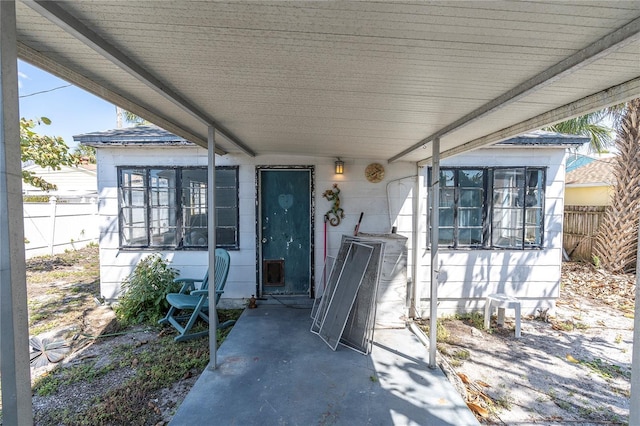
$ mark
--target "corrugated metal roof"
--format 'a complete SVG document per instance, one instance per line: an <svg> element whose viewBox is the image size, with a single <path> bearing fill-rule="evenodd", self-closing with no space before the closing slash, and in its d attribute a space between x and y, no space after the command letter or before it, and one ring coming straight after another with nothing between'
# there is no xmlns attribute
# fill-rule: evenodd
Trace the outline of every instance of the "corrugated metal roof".
<svg viewBox="0 0 640 426"><path fill-rule="evenodd" d="M216 138L221 150L240 153L238 139L256 154L307 154L328 157L390 159L408 150L401 160L417 161L432 155L429 137L451 129L440 136L441 150L446 152L491 144L584 112L640 96L640 1L515 1L353 2L216 2L72 1L16 3L18 50L20 58L70 81L191 141L205 147L209 123L221 126L228 137ZM51 9L63 10L57 15Z"/></svg>

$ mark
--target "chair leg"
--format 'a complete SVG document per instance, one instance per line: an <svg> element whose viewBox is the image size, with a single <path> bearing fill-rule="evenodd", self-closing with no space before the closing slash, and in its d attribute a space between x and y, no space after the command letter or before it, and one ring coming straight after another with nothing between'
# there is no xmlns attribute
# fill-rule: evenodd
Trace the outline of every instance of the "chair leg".
<svg viewBox="0 0 640 426"><path fill-rule="evenodd" d="M166 324L170 322L170 318L174 316L174 315L177 310L175 307L171 306L166 316L158 321L158 324Z"/></svg>
<svg viewBox="0 0 640 426"><path fill-rule="evenodd" d="M485 304L484 319L484 329L489 329L490 325L491 305L491 300L487 299Z"/></svg>
<svg viewBox="0 0 640 426"><path fill-rule="evenodd" d="M228 320L221 324L218 324L218 329L224 329L229 327L235 324L236 320Z"/></svg>
<svg viewBox="0 0 640 426"><path fill-rule="evenodd" d="M500 327L504 326L505 318L505 308L503 307L498 307L498 316L497 323L499 327Z"/></svg>

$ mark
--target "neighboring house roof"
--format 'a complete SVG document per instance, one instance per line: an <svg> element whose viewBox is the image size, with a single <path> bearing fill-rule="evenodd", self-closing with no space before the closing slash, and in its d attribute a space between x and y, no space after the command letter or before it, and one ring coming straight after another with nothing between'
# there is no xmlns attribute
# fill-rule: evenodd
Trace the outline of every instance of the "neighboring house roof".
<svg viewBox="0 0 640 426"><path fill-rule="evenodd" d="M154 125L141 125L136 127L123 128L99 132L94 132L73 136L74 141L87 145L98 147L102 146L125 145L195 145L190 142ZM538 130L531 132L497 143L496 146L576 146L589 142L589 138L584 136L563 134Z"/></svg>
<svg viewBox="0 0 640 426"><path fill-rule="evenodd" d="M64 166L60 166L60 170L55 170L51 168L43 168L37 165L31 165L24 167L24 170L34 172L37 176L42 178L46 181L57 185L57 190L47 192L28 184L23 183L23 195L45 195L69 197L93 197L97 196L97 176L95 164L87 164L76 167Z"/></svg>
<svg viewBox="0 0 640 426"><path fill-rule="evenodd" d="M573 170L586 165L596 160L597 159L586 155L579 154L575 154L571 155L567 158L566 162L566 166L565 170L567 173Z"/></svg>
<svg viewBox="0 0 640 426"><path fill-rule="evenodd" d="M608 186L615 185L616 180L613 171L615 162L615 158L608 158L604 159L596 159L588 164L571 171L566 174L565 183L567 187L594 186Z"/></svg>

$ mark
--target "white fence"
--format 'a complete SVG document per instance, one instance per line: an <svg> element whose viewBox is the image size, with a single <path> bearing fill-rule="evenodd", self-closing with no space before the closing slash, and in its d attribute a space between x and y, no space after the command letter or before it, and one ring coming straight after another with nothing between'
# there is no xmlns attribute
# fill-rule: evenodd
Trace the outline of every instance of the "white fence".
<svg viewBox="0 0 640 426"><path fill-rule="evenodd" d="M25 248L26 258L43 255L50 255L64 252L69 249L79 249L91 243L97 243L99 238L97 203L95 198L71 202L59 202L55 197L51 197L49 203L24 203L24 210Z"/></svg>

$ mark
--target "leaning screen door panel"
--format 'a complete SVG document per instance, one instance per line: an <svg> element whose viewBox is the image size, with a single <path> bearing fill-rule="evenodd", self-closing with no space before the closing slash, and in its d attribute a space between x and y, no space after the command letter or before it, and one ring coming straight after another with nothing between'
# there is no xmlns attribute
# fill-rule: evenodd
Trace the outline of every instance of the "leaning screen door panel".
<svg viewBox="0 0 640 426"><path fill-rule="evenodd" d="M261 284L263 294L310 294L311 274L311 174L309 170L289 170L268 169L260 171L260 233L262 265Z"/></svg>

